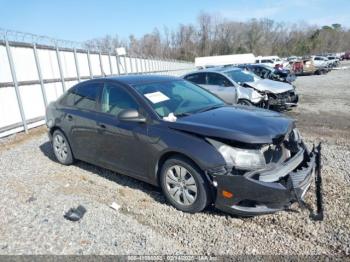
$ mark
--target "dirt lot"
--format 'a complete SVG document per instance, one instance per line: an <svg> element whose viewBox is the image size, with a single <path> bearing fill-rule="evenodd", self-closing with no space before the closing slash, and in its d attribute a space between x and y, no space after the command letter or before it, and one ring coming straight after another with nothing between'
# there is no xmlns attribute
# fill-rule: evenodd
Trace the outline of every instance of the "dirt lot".
<svg viewBox="0 0 350 262"><path fill-rule="evenodd" d="M334 70L327 75L299 77L296 82L297 89L301 96L300 106L287 113L298 120L298 125L306 141L310 144L323 140L323 160L325 219L322 223L309 219L310 211L295 206L289 211L280 212L276 214L244 219L227 215L209 207L205 212L193 215L180 212L169 206L157 188L124 176L80 162L68 167L58 164L54 159L52 150L43 128L30 131L31 135L19 135L0 141L0 254L207 254L211 255L246 254L291 254L296 255L309 254L350 255L350 104L350 69L345 70ZM87 212L81 221L74 223L63 219L64 212L80 204L85 205ZM314 207L313 188L307 195L306 201ZM109 206L113 201L122 206L118 211L112 210Z"/></svg>
<svg viewBox="0 0 350 262"><path fill-rule="evenodd" d="M350 68L345 70L334 70L326 75L304 76L298 77L295 83L300 94L300 103L297 109L287 113L298 120L298 125L306 137L319 138L330 141L337 144L342 143L349 142L350 138ZM342 64L345 67L350 67L350 62Z"/></svg>

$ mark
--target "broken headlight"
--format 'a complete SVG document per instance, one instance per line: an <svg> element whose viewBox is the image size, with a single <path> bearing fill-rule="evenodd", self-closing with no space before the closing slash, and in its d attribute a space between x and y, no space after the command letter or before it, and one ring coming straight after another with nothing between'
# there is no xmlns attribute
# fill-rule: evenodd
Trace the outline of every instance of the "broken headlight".
<svg viewBox="0 0 350 262"><path fill-rule="evenodd" d="M294 141L299 142L303 139L302 138L298 129L296 128L294 128L291 134L292 137Z"/></svg>
<svg viewBox="0 0 350 262"><path fill-rule="evenodd" d="M264 96L260 94L256 91L254 90L251 95L251 99L250 100L254 103L259 103L263 98L264 100Z"/></svg>
<svg viewBox="0 0 350 262"><path fill-rule="evenodd" d="M262 151L257 149L244 149L232 147L228 145L212 139L207 139L219 152L225 160L227 165L230 167L235 167L236 169L247 170L253 170L265 167L266 166L266 162Z"/></svg>

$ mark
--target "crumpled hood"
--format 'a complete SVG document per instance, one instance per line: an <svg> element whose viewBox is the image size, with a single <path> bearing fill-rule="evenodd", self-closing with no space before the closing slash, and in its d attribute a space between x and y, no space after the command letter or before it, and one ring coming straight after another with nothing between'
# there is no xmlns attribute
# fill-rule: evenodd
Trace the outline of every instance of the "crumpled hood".
<svg viewBox="0 0 350 262"><path fill-rule="evenodd" d="M294 127L294 120L272 111L251 107L240 106L226 106L208 111L179 118L174 122L166 122L169 128L175 129L200 135L214 138L216 137L242 143L253 144L266 144L273 143L273 140L285 135Z"/></svg>
<svg viewBox="0 0 350 262"><path fill-rule="evenodd" d="M277 94L293 90L293 86L291 84L287 83L279 82L280 81L275 81L268 79L262 79L255 82L250 82L244 83L260 91L268 91L272 93Z"/></svg>

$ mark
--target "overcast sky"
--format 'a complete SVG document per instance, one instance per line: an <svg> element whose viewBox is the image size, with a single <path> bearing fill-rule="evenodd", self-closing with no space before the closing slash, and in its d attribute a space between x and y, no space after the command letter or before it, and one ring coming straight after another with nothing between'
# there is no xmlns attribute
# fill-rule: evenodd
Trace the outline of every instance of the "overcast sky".
<svg viewBox="0 0 350 262"><path fill-rule="evenodd" d="M117 1L63 0L56 1L52 0L0 0L0 28L22 31L75 41L82 41L103 36L107 34L113 35L117 34L125 38L132 34L138 37L151 31L156 27L162 29L164 25L171 29L176 27L180 24L195 23L198 15L201 11L215 14L219 16L239 21L245 21L251 18L269 18L280 22L295 23L303 22L310 24L322 25L338 23L350 28L350 0L286 0L282 1L276 0L251 0L247 1L237 0L138 0Z"/></svg>

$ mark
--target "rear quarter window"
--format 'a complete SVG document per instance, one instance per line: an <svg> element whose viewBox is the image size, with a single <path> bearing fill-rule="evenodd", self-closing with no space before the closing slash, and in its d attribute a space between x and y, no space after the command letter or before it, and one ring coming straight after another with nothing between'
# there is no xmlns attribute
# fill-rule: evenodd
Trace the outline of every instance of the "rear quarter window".
<svg viewBox="0 0 350 262"><path fill-rule="evenodd" d="M61 103L62 104L68 106L76 107L82 109L92 110L96 110L96 101L98 96L100 83L88 83L86 84L78 85L70 89L68 93L62 98Z"/></svg>

